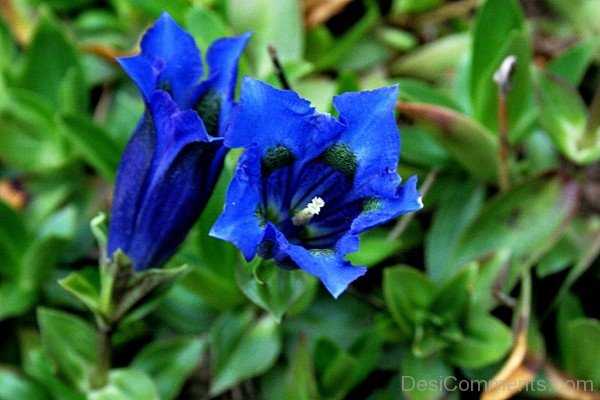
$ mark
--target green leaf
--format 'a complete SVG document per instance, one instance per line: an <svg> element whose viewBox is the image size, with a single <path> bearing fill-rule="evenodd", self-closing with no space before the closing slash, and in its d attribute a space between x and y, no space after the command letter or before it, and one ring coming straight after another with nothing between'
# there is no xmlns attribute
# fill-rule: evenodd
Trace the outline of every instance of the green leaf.
<svg viewBox="0 0 600 400"><path fill-rule="evenodd" d="M15 60L16 52L17 47L14 39L6 23L4 18L0 20L0 48L4 49L0 54L0 70L4 71L6 68L10 67Z"/></svg>
<svg viewBox="0 0 600 400"><path fill-rule="evenodd" d="M358 252L352 253L347 256L347 260L354 265L363 265L370 267L375 265L383 261L387 258L398 252L402 247L402 240L396 240L392 241L388 240L387 236L390 232L386 229L378 229L376 228L368 231L360 235L360 248Z"/></svg>
<svg viewBox="0 0 600 400"><path fill-rule="evenodd" d="M569 322L566 328L568 333L569 343L569 350L566 354L565 366L567 370L579 379L591 380L594 388L600 385L600 370L598 367L600 364L600 352L596 351L600 346L600 320L589 318L579 318Z"/></svg>
<svg viewBox="0 0 600 400"><path fill-rule="evenodd" d="M478 259L500 249L511 249L515 262L508 281L513 282L519 273L518 269L529 267L548 251L560 237L572 216L577 203L578 189L576 182L565 182L558 176L547 177L540 177L526 182L504 194L500 194L491 199L473 220L465 231L452 253L444 272L445 277L450 276L470 261Z"/></svg>
<svg viewBox="0 0 600 400"><path fill-rule="evenodd" d="M445 394L443 388L438 385L431 384L443 382L448 377L452 376L452 368L448 367L438 353L425 358L420 358L415 356L410 352L404 352L402 356L401 369L401 381L400 386L404 395L410 400L434 400L442 398Z"/></svg>
<svg viewBox="0 0 600 400"><path fill-rule="evenodd" d="M459 320L465 312L469 304L477 273L477 264L470 264L460 271L451 279L438 289L436 294L428 310L445 321L450 322Z"/></svg>
<svg viewBox="0 0 600 400"><path fill-rule="evenodd" d="M11 89L3 88L0 80L0 159L7 164L24 172L34 172L46 174L50 170L63 166L68 160L68 156L52 111L39 96L32 92L19 89Z"/></svg>
<svg viewBox="0 0 600 400"><path fill-rule="evenodd" d="M506 43L506 48L497 55L497 59L493 62L482 76L478 77L478 88L472 101L473 117L493 132L498 131L499 124L498 119L498 88L493 79L494 72L498 69L505 58L511 55L515 56L517 60L514 73L511 79L511 89L507 97L509 126L515 132L520 119L535 104L530 101L532 94L532 86L530 69L532 54L530 38L524 33L512 32ZM511 140L516 140L515 133L509 132ZM475 53L473 59L479 59L479 54ZM511 0L505 2L510 4Z"/></svg>
<svg viewBox="0 0 600 400"><path fill-rule="evenodd" d="M65 378L56 376L56 368L48 356L38 344L34 347L26 350L23 361L25 372L43 386L47 391L51 393L53 399L70 400L85 400L85 395L71 386Z"/></svg>
<svg viewBox="0 0 600 400"><path fill-rule="evenodd" d="M198 338L191 338L179 337L171 339L158 341L153 342L144 348L133 360L130 365L130 368L142 371L152 378L156 385L161 399L168 400L176 398L179 394L185 382L196 369L201 361L201 356L205 352L206 344L205 340Z"/></svg>
<svg viewBox="0 0 600 400"><path fill-rule="evenodd" d="M413 51L401 57L392 64L390 68L390 72L397 76L406 76L416 78L421 78L427 80L438 80L449 72L455 69L463 57L468 51L471 41L471 36L465 33L452 33L434 41L418 47Z"/></svg>
<svg viewBox="0 0 600 400"><path fill-rule="evenodd" d="M76 152L80 154L82 158L98 171L104 178L110 181L114 180L119 162L121 150L115 141L108 135L106 131L93 123L89 118L78 115L65 115L62 121L64 124L61 132L73 146Z"/></svg>
<svg viewBox="0 0 600 400"><path fill-rule="evenodd" d="M328 339L323 339L317 342L315 349L315 364L322 391L322 398L329 400L342 400L351 389L366 378L375 366L381 351L381 343L379 337L371 331L365 331L361 337L346 351L342 350L336 343Z"/></svg>
<svg viewBox="0 0 600 400"><path fill-rule="evenodd" d="M572 344L569 327L571 321L582 319L585 315L580 300L574 295L568 292L567 292L562 299L557 311L556 320L556 327L558 347L559 352L563 365L567 365L568 360L571 356Z"/></svg>
<svg viewBox="0 0 600 400"><path fill-rule="evenodd" d="M259 77L264 77L273 69L267 50L268 43L274 45L282 62L301 60L304 48L304 36L302 20L302 11L299 3L294 0L258 0L249 2L245 0L231 0L225 4L228 20L236 32L254 31L248 50L251 54L255 65L254 69Z"/></svg>
<svg viewBox="0 0 600 400"><path fill-rule="evenodd" d="M402 138L401 153L400 158L403 164L408 163L426 167L430 169L434 168L443 169L453 164L452 158L443 147L435 138L437 132L427 132L427 130L438 129L434 127L430 127L419 124L400 126Z"/></svg>
<svg viewBox="0 0 600 400"><path fill-rule="evenodd" d="M22 215L4 202L0 200L0 261L0 276L5 277L14 276L18 269L18 266L29 244L30 239Z"/></svg>
<svg viewBox="0 0 600 400"><path fill-rule="evenodd" d="M438 129L423 130L436 139L456 160L460 165L475 177L486 182L495 183L498 178L498 140L492 133L483 126L464 115L448 108L428 104L399 102L397 107L400 111L418 122L426 122Z"/></svg>
<svg viewBox="0 0 600 400"><path fill-rule="evenodd" d="M444 271L447 266L449 257L464 231L482 207L485 193L483 185L472 179L466 179L462 177L451 177L443 181L445 185L436 207L431 225L424 239L426 269L429 277L435 282L439 283L443 281L443 276L448 276Z"/></svg>
<svg viewBox="0 0 600 400"><path fill-rule="evenodd" d="M357 43L364 38L368 31L376 24L380 17L379 7L374 0L364 0L366 11L360 20L352 25L352 27L345 32L344 35L333 42L329 49L316 59L309 59L315 63L315 69L322 70L336 66L342 59L350 54ZM312 54L307 54L308 58Z"/></svg>
<svg viewBox="0 0 600 400"><path fill-rule="evenodd" d="M107 385L102 388L89 393L87 399L90 400L162 400L154 383L149 376L139 370L131 369L117 369L110 371Z"/></svg>
<svg viewBox="0 0 600 400"><path fill-rule="evenodd" d="M84 304L87 308L93 312L99 311L100 307L100 302L99 298L100 294L99 285L97 282L91 282L86 275L78 271L72 271L67 277L60 280L58 282L63 288L73 295Z"/></svg>
<svg viewBox="0 0 600 400"><path fill-rule="evenodd" d="M134 0L124 0L136 9L141 11L154 17L157 17L164 11L168 12L172 17L178 21L183 20L186 12L189 8L189 1L185 0L171 0L167 2L162 1Z"/></svg>
<svg viewBox="0 0 600 400"><path fill-rule="evenodd" d="M281 350L281 339L278 325L273 317L268 314L254 322L252 314L247 312L243 314L225 314L213 326L210 338L210 343L213 379L210 391L212 396L216 396L240 382L246 379L262 374L274 364Z"/></svg>
<svg viewBox="0 0 600 400"><path fill-rule="evenodd" d="M24 256L20 273L20 279L25 286L39 287L49 278L53 269L62 258L75 235L77 213L74 205L70 205L58 211L49 218L40 229L39 235L33 242Z"/></svg>
<svg viewBox="0 0 600 400"><path fill-rule="evenodd" d="M32 3L39 5L46 5L55 10L65 11L69 11L78 9L83 8L91 4L95 0L33 0Z"/></svg>
<svg viewBox="0 0 600 400"><path fill-rule="evenodd" d="M392 4L392 15L403 13L417 13L426 11L435 7L443 2L443 0L394 0Z"/></svg>
<svg viewBox="0 0 600 400"><path fill-rule="evenodd" d="M524 17L517 0L488 0L479 8L475 21L475 28L473 34L473 39L469 86L472 107L475 111L475 115L482 117L482 113L477 111L481 105L477 103L488 96L495 95L495 87L492 76L504 58L509 55L507 51L511 42L515 37L515 33L524 33ZM518 61L523 63L523 68L529 68L528 59Z"/></svg>
<svg viewBox="0 0 600 400"><path fill-rule="evenodd" d="M64 79L71 79L68 73L71 68L81 68L79 55L74 45L68 40L60 26L48 12L43 12L37 25L32 40L25 53L22 72L20 78L22 87L37 93L50 105L60 104L61 87ZM81 90L86 90L82 86Z"/></svg>
<svg viewBox="0 0 600 400"><path fill-rule="evenodd" d="M205 7L195 5L190 8L185 17L185 25L187 30L196 40L198 47L205 52L214 41L220 38L232 35L232 30L220 16L219 14Z"/></svg>
<svg viewBox="0 0 600 400"><path fill-rule="evenodd" d="M426 103L440 106L460 111L460 106L449 96L440 90L433 87L425 82L413 79L400 79L395 82L399 85L399 100L415 103Z"/></svg>
<svg viewBox="0 0 600 400"><path fill-rule="evenodd" d="M584 164L600 160L600 129L586 133L587 115L586 106L574 87L570 86L567 82L540 73L537 77L537 95L540 114L540 122L559 150L566 156L577 163Z"/></svg>
<svg viewBox="0 0 600 400"><path fill-rule="evenodd" d="M312 356L307 338L304 334L299 339L297 343L295 352L286 375L285 382L285 398L291 400L315 400L319 399L319 395L316 381Z"/></svg>
<svg viewBox="0 0 600 400"><path fill-rule="evenodd" d="M34 306L37 299L37 293L36 288L30 287L25 287L18 281L13 279L0 281L0 321L10 317L20 315L28 311L32 307Z"/></svg>
<svg viewBox="0 0 600 400"><path fill-rule="evenodd" d="M502 287L496 287L501 279L504 269L510 266L511 251L507 249L500 249L489 257L478 263L478 272L472 295L472 304L475 304L479 310L490 310L499 302L493 292L498 289L502 291Z"/></svg>
<svg viewBox="0 0 600 400"><path fill-rule="evenodd" d="M91 374L93 373L97 358L98 337L94 328L86 322L68 313L40 307L38 311L38 321L40 329L42 343L44 350L69 381L83 392L89 388Z"/></svg>
<svg viewBox="0 0 600 400"><path fill-rule="evenodd" d="M564 79L574 86L579 86L587 69L600 49L600 40L597 38L592 38L583 40L566 50L558 56L547 66L546 70L551 73Z"/></svg>
<svg viewBox="0 0 600 400"><path fill-rule="evenodd" d="M456 344L447 347L444 353L444 358L448 363L465 368L481 368L499 361L506 356L512 347L512 334L511 329L494 317L484 313L479 312L470 314L464 332L464 339Z"/></svg>
<svg viewBox="0 0 600 400"><path fill-rule="evenodd" d="M49 400L51 399L50 395L37 383L25 377L20 376L14 372L7 369L0 368L0 399L3 400L22 399Z"/></svg>
<svg viewBox="0 0 600 400"><path fill-rule="evenodd" d="M418 313L428 309L435 294L436 288L434 284L421 272L409 266L399 266L395 267L389 267L384 270L383 277L383 291L386 304L394 320L406 338L411 339L414 333L415 325Z"/></svg>
<svg viewBox="0 0 600 400"><path fill-rule="evenodd" d="M306 289L310 287L310 280L315 278L301 270L284 270L271 261L266 261L259 258L250 263L240 263L236 275L236 279L240 288L251 301L272 314L276 321L280 323L283 316L286 312L302 295Z"/></svg>

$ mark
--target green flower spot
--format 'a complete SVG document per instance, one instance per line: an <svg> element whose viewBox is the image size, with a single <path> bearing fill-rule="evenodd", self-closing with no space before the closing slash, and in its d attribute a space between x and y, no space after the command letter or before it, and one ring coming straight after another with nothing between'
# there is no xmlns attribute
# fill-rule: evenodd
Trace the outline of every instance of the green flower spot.
<svg viewBox="0 0 600 400"><path fill-rule="evenodd" d="M381 206L381 202L379 199L370 197L364 200L363 204L363 208L362 212L365 213L373 212L379 210Z"/></svg>
<svg viewBox="0 0 600 400"><path fill-rule="evenodd" d="M314 255L316 256L331 257L335 255L334 251L331 249L310 249L309 252Z"/></svg>
<svg viewBox="0 0 600 400"><path fill-rule="evenodd" d="M202 120L208 133L213 136L218 136L219 120L220 116L222 99L220 94L212 89L202 96L198 101L195 107L195 110Z"/></svg>
<svg viewBox="0 0 600 400"><path fill-rule="evenodd" d="M349 146L343 143L336 143L323 152L320 157L320 161L324 164L331 167L345 175L349 179L353 179L357 166L357 162L355 154L351 150Z"/></svg>
<svg viewBox="0 0 600 400"><path fill-rule="evenodd" d="M260 227L265 227L266 223L266 219L264 211L259 207L258 207L255 212L255 214L254 214L258 221Z"/></svg>
<svg viewBox="0 0 600 400"><path fill-rule="evenodd" d="M292 164L295 160L294 156L290 149L282 145L278 145L269 149L268 148L266 155L262 158L261 163L262 176L267 176L276 170L281 168Z"/></svg>
<svg viewBox="0 0 600 400"><path fill-rule="evenodd" d="M172 94L171 89L171 87L168 81L163 81L158 84L158 89L162 90L170 94Z"/></svg>

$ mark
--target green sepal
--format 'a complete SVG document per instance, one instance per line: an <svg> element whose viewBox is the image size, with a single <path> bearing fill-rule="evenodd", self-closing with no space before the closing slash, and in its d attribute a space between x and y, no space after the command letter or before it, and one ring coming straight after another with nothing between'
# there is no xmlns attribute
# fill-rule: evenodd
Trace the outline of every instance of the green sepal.
<svg viewBox="0 0 600 400"><path fill-rule="evenodd" d="M277 266L274 262L257 257L249 263L242 262L238 266L236 273L236 280L240 289L252 302L272 314L278 324L284 315L302 296L307 291L313 286L315 279L311 276L300 270L285 270Z"/></svg>
<svg viewBox="0 0 600 400"><path fill-rule="evenodd" d="M100 284L99 313L105 322L112 323L120 320L138 303L160 285L170 283L187 270L187 264L177 268L165 269L150 269L140 272L135 272L128 257L122 251L117 250L112 257L103 261L100 267Z"/></svg>

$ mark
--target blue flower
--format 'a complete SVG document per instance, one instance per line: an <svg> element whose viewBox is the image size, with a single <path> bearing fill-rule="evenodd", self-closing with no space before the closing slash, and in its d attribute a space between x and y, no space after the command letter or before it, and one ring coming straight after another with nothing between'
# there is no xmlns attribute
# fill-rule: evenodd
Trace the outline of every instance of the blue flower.
<svg viewBox="0 0 600 400"><path fill-rule="evenodd" d="M145 34L141 42L141 52L136 56L118 59L119 63L139 87L146 109L122 156L117 174L107 248L107 252L110 257L119 249L129 257L135 270L141 271L162 264L175 252L206 205L221 170L227 148L223 146L222 135L236 106L234 93L237 76L237 63L249 38L248 34L237 37L216 40L209 49L206 58L211 73L202 82L203 70L200 52L196 46L193 37L176 24L168 14L164 13Z"/></svg>
<svg viewBox="0 0 600 400"><path fill-rule="evenodd" d="M343 259L347 254L358 250L359 242L358 234L407 212L418 210L422 207L414 176L401 186L397 170L400 144L399 135L393 111L397 96L397 87L388 87L373 91L343 94L334 98L333 103L340 116L339 121L327 114L320 114L293 91L279 90L251 78L245 78L242 85L239 109L226 133L225 144L231 147L245 147L227 194L224 211L212 228L211 235L234 243L249 262L256 254L266 259L274 259L279 266L286 268L300 268L319 278L334 297L339 296L350 283L365 273L367 268L352 265Z"/></svg>

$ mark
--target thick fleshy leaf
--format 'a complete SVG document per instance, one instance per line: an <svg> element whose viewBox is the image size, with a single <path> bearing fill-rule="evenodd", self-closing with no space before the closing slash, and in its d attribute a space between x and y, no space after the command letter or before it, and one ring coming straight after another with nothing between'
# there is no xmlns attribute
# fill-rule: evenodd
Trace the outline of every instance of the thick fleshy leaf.
<svg viewBox="0 0 600 400"><path fill-rule="evenodd" d="M504 194L498 195L486 204L471 222L452 251L441 277L442 281L452 276L455 271L470 261L478 259L496 251L507 248L512 250L512 254L516 262L510 273L509 282L513 282L519 274L518 270L529 266L540 258L561 236L573 216L578 202L579 188L575 182L564 182L559 176L554 176L549 179L540 178L531 180Z"/></svg>
<svg viewBox="0 0 600 400"><path fill-rule="evenodd" d="M184 30L165 12L145 34L141 42L141 53L135 56L117 59L122 67L137 84L145 100L148 104L155 89L163 89L171 93L176 103L182 106L188 103L196 85L203 73L200 53L192 36Z"/></svg>
<svg viewBox="0 0 600 400"><path fill-rule="evenodd" d="M234 314L225 314L213 325L210 338L211 362L213 378L210 391L212 396L218 395L241 381L263 373L274 364L281 350L281 343L280 330L273 317L267 315L255 321L251 313Z"/></svg>
<svg viewBox="0 0 600 400"><path fill-rule="evenodd" d="M398 104L399 110L411 118L420 121L433 125L436 129L427 130L423 131L430 134L455 158L458 163L475 177L484 181L493 183L498 180L498 141L494 134L481 125L462 114L448 108L427 104L402 102Z"/></svg>

